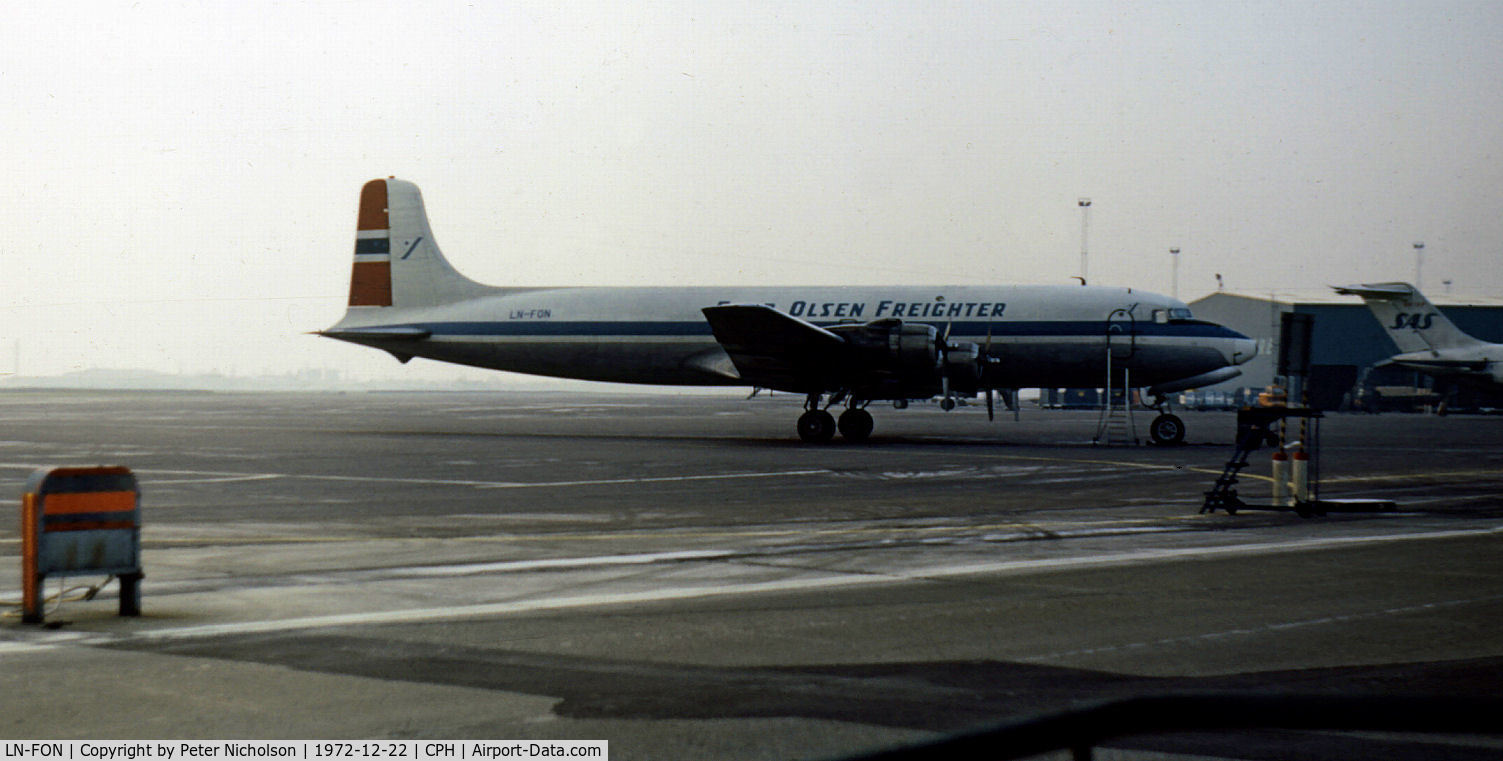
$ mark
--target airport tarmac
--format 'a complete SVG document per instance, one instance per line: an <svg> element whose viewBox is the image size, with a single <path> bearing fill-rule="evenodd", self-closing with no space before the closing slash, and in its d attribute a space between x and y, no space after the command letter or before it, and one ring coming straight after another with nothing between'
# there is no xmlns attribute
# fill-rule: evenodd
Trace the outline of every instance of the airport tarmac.
<svg viewBox="0 0 1503 761"><path fill-rule="evenodd" d="M246 394L10 391L0 395L0 486L18 499L26 476L41 465L130 465L141 481L144 524L143 616L117 618L112 586L92 602L65 602L44 627L0 623L0 737L79 739L192 738L609 739L612 758L834 758L1104 698L1179 690L1271 690L1359 695L1497 695L1503 682L1503 416L1332 415L1321 422L1323 496L1394 499L1398 512L1304 519L1288 513L1199 514L1201 499L1232 452L1233 413L1185 413L1189 446L1094 447L1095 412L1026 409L988 424L981 408L873 408L878 428L868 444L802 445L792 430L801 400L720 394L448 393ZM1110 745L1179 757L1272 758L1498 758L1503 746L1492 739L1265 732L1138 738ZM17 524L0 521L1 599L19 599ZM1266 457L1240 485L1249 500L1268 493Z"/></svg>

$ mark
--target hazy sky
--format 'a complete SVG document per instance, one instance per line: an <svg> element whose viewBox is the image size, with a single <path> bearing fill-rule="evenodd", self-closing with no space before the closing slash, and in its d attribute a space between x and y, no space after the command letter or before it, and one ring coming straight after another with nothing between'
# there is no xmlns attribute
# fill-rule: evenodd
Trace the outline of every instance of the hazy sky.
<svg viewBox="0 0 1503 761"><path fill-rule="evenodd" d="M9 369L7 345L19 339L28 375L91 367L254 373L327 366L361 374L459 375L460 369L401 367L381 353L303 335L337 321L347 293L358 190L366 179L395 174L422 186L436 237L455 266L485 283L525 285L641 284L1062 283L1079 272L1082 195L1093 199L1089 236L1091 282L1170 291L1169 247L1181 247L1180 297L1190 301L1214 289L1216 272L1236 291L1413 277L1413 241L1426 241L1426 289L1503 294L1503 2L1181 2L786 3L768 2L449 3L393 2L182 3L142 1L8 4L0 56L0 128L11 176L1 192L0 282L6 286L0 370Z"/></svg>

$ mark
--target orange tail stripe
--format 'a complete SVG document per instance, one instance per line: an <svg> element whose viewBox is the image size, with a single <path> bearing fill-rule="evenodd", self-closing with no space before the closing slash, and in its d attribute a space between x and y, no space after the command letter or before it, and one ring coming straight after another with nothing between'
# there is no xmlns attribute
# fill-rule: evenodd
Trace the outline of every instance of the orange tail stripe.
<svg viewBox="0 0 1503 761"><path fill-rule="evenodd" d="M388 202L387 185L385 180L371 180L364 185L361 193L357 226L357 230L382 230L389 229L388 214Z"/></svg>
<svg viewBox="0 0 1503 761"><path fill-rule="evenodd" d="M54 493L45 495L43 499L43 515L56 515L86 513L125 512L136 510L136 496L134 492L118 491L110 492Z"/></svg>
<svg viewBox="0 0 1503 761"><path fill-rule="evenodd" d="M354 262L348 306L392 306L392 293L390 263L385 261L376 262Z"/></svg>

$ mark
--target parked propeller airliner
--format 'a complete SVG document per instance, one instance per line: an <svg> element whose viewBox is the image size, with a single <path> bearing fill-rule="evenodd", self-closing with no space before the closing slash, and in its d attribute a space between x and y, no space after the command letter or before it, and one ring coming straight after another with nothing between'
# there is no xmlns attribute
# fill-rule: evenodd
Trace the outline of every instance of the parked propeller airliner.
<svg viewBox="0 0 1503 761"><path fill-rule="evenodd" d="M1360 296L1401 352L1379 364L1394 364L1445 379L1462 383L1492 394L1503 394L1503 344L1485 342L1462 331L1441 312L1413 285L1399 282L1334 287L1338 293Z"/></svg>
<svg viewBox="0 0 1503 761"><path fill-rule="evenodd" d="M888 399L901 409L909 400L939 397L947 410L958 396L985 394L990 415L994 390L1042 387L1103 387L1109 364L1118 384L1145 388L1158 399L1171 392L1228 380L1256 351L1254 340L1220 325L1194 319L1183 302L1129 288L1065 286L621 287L509 288L478 284L452 269L435 242L417 186L389 177L368 182L361 192L348 312L321 335L385 350L404 362L416 357L529 374L602 381L674 385L740 385L804 394L806 411L798 420L798 434L808 442L830 441L837 429L849 441L865 440L873 429L870 402ZM1153 440L1169 444L1184 439L1183 423L1165 412L1149 426ZM838 424L827 408L844 404Z"/></svg>

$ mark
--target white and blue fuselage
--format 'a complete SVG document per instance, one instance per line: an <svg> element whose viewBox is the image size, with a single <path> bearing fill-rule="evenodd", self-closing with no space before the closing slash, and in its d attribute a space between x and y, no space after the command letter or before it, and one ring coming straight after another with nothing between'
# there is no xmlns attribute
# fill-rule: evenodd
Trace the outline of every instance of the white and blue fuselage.
<svg viewBox="0 0 1503 761"><path fill-rule="evenodd" d="M353 341L369 330L368 343L395 353L493 369L586 380L673 385L744 385L700 310L723 304L762 304L822 327L892 318L933 326L952 340L975 342L995 359L987 385L1000 388L1103 386L1109 348L1115 372L1126 370L1133 385L1150 386L1200 375L1244 362L1256 352L1253 340L1225 327L1191 318L1185 304L1163 296L1127 288L1016 285L1004 286L798 287L617 287L506 289L460 302L404 309L354 307L329 333ZM405 330L429 334L421 342L396 338Z"/></svg>

